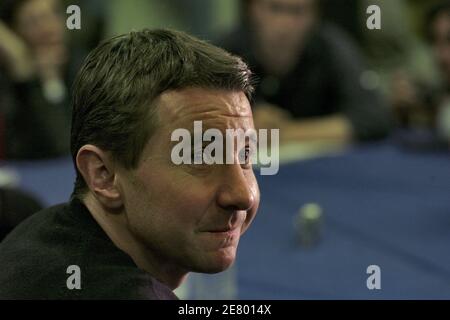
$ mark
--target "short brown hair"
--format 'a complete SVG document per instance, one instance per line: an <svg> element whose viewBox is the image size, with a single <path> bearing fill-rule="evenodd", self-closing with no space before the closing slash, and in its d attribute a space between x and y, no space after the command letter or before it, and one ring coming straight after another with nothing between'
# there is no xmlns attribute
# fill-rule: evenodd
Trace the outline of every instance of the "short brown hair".
<svg viewBox="0 0 450 320"><path fill-rule="evenodd" d="M74 82L72 108L71 152L77 174L73 196L79 196L86 191L86 184L76 165L76 156L80 148L86 144L93 144L111 153L115 160L128 169L136 167L143 149L156 125L154 100L164 91L189 87L195 87L242 91L250 100L253 89L251 72L246 64L238 57L234 56L219 48L181 32L161 29L155 30L144 30L115 37L102 43L88 55Z"/></svg>

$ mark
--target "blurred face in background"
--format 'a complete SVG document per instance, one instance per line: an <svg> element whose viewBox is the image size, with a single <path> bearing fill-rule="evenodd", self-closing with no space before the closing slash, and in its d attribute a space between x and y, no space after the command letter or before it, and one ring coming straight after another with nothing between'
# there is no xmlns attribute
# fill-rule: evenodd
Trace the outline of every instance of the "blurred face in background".
<svg viewBox="0 0 450 320"><path fill-rule="evenodd" d="M248 15L255 37L255 44L258 58L268 71L277 74L282 74L287 72L292 68L298 57L303 46L315 23L316 17L315 0L250 0L248 7Z"/></svg>
<svg viewBox="0 0 450 320"><path fill-rule="evenodd" d="M437 15L431 26L432 44L436 59L443 74L448 83L450 83L450 13L444 12Z"/></svg>
<svg viewBox="0 0 450 320"><path fill-rule="evenodd" d="M14 20L14 26L15 30L25 41L30 47L34 49L42 47L57 46L61 46L64 44L65 22L61 6L58 0L26 0L17 10Z"/></svg>

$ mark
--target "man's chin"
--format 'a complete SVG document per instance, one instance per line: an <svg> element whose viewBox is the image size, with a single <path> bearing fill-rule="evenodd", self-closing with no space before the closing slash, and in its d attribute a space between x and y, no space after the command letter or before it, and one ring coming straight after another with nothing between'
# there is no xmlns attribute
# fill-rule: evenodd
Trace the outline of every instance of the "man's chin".
<svg viewBox="0 0 450 320"><path fill-rule="evenodd" d="M198 264L196 270L191 271L202 273L207 273L211 274L218 273L224 271L230 267L234 262L236 254L236 248L223 248L213 253L208 253L208 255L202 262Z"/></svg>

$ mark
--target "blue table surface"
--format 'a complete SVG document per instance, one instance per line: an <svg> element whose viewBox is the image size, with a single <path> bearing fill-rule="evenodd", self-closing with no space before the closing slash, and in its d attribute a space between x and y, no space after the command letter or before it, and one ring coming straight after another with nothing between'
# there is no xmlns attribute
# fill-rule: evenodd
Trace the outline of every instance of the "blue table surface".
<svg viewBox="0 0 450 320"><path fill-rule="evenodd" d="M284 165L276 176L258 176L261 193L261 203L259 212L252 226L241 239L237 262L239 299L407 299L416 298L431 299L450 298L450 153L415 153L403 150L391 144L378 144L355 148L342 155L318 158ZM48 161L11 163L6 164L17 171L21 179L20 187L36 195L47 205L66 202L73 188L74 172L71 159L65 158ZM304 248L298 245L292 220L300 207L308 202L316 202L323 208L324 226L322 241L314 248ZM370 265L378 265L381 269L381 290L369 290L366 285L367 275L366 268Z"/></svg>

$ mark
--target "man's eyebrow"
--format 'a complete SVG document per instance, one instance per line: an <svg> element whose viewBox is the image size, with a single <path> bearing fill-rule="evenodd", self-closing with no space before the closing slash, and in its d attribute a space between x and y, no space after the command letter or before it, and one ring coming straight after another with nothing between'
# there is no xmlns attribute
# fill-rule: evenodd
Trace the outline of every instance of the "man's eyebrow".
<svg viewBox="0 0 450 320"><path fill-rule="evenodd" d="M252 112L249 110L240 110L243 112L240 112L236 110L226 110L226 109L218 112L218 115L221 116L236 118L245 118L252 117ZM234 111L236 112L233 112Z"/></svg>
<svg viewBox="0 0 450 320"><path fill-rule="evenodd" d="M228 127L224 128L220 128L212 126L204 126L202 129L201 136L200 136L202 139L206 131L212 129L219 130L220 132L223 136L223 138L226 138L226 130L233 130L233 131L237 130L241 130L245 133L249 131L254 131L257 135L257 130L253 128L246 128L248 129L241 128L235 129L237 128ZM195 134L194 129L192 129L182 128L188 131L191 136L191 140L194 141L195 139ZM250 135L245 135L247 139L248 138L249 138L251 142L257 142L258 139L252 134ZM179 142L177 141L172 141L175 142Z"/></svg>
<svg viewBox="0 0 450 320"><path fill-rule="evenodd" d="M205 105L199 104L196 106L203 109L200 113L207 114L212 114L215 116L222 116L235 118L246 117L252 117L251 108L246 107L227 104L223 105L215 104L213 103Z"/></svg>
<svg viewBox="0 0 450 320"><path fill-rule="evenodd" d="M244 114L246 115L238 114L223 114L224 116L236 118L247 118L252 117L252 116L251 112L250 114Z"/></svg>
<svg viewBox="0 0 450 320"><path fill-rule="evenodd" d="M211 110L209 111L203 111L202 114L204 115L208 115L210 114L214 116L215 117L221 116L235 118L245 118L252 117L252 112L240 113L221 112L217 110Z"/></svg>

